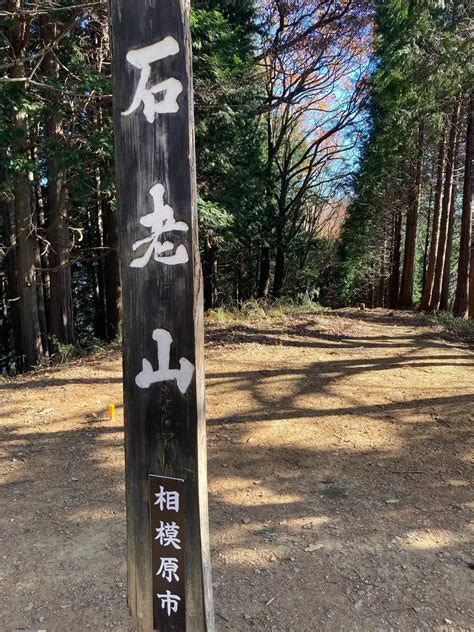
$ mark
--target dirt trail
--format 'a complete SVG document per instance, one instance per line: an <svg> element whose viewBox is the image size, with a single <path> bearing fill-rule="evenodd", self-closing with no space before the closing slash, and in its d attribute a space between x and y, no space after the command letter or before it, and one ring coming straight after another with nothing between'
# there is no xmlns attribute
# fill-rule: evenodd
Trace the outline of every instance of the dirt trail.
<svg viewBox="0 0 474 632"><path fill-rule="evenodd" d="M217 630L264 632L474 630L472 578L474 560L469 519L472 508L472 452L468 447L474 413L474 354L460 344L446 341L408 315L394 316L380 310L365 312L342 310L327 315L209 327L207 349L210 497ZM39 629L55 632L131 630L125 600L126 579L120 359L116 351L106 355L0 384L1 494L0 530L1 560L0 630ZM117 418L111 422L105 418L108 402L117 403Z"/></svg>

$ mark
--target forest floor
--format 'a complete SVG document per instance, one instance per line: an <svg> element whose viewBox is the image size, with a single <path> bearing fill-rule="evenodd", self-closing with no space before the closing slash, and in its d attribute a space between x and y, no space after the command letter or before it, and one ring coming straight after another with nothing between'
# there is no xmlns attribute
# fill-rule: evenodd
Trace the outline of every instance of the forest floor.
<svg viewBox="0 0 474 632"><path fill-rule="evenodd" d="M474 419L474 354L465 343L444 337L409 314L394 315L384 310L339 310L319 315L306 314L274 320L213 323L208 328L207 357L207 395L211 537L217 630L274 632L474 630L473 551L469 547L469 519L472 508L472 454L469 450L470 428ZM125 523L123 471L121 365L119 352L114 349L98 356L0 383L1 482L0 543L0 630L42 630L58 632L131 630L126 604ZM106 417L109 401L117 404L117 416L112 422Z"/></svg>

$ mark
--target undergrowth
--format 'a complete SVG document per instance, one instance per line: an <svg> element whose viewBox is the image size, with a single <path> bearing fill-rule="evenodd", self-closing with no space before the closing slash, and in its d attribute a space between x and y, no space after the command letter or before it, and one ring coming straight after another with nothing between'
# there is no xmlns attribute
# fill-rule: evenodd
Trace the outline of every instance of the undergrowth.
<svg viewBox="0 0 474 632"><path fill-rule="evenodd" d="M106 342L97 338L94 337L78 341L74 344L63 344L54 339L50 340L55 351L39 365L34 368L38 370L54 366L63 365L67 364L73 360L83 357L88 357L105 352Z"/></svg>
<svg viewBox="0 0 474 632"><path fill-rule="evenodd" d="M287 316L296 316L309 313L314 314L319 314L330 311L317 303L306 301L297 302L286 299L277 300L263 299L251 299L238 306L229 306L212 309L206 312L206 319L211 322L228 322L274 319L280 319Z"/></svg>
<svg viewBox="0 0 474 632"><path fill-rule="evenodd" d="M33 371L38 371L52 367L66 365L72 361L81 358L90 357L106 353L107 350L116 345L116 341L112 344L94 337L87 339L78 340L75 344L62 344L54 336L49 336L50 345L50 349L54 349L44 360L33 368ZM0 381L15 376L19 374L17 365L13 357L11 362L4 371L0 375Z"/></svg>
<svg viewBox="0 0 474 632"><path fill-rule="evenodd" d="M440 312L435 314L430 314L424 313L420 315L421 322L432 327L434 326L442 330L449 332L457 337L465 339L471 342L474 342L474 319L466 320L456 316L450 312Z"/></svg>

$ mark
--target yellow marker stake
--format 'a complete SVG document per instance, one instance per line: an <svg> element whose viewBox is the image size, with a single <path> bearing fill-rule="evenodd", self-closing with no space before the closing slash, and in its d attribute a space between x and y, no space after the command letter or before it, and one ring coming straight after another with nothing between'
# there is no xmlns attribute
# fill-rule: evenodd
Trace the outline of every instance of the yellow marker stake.
<svg viewBox="0 0 474 632"><path fill-rule="evenodd" d="M109 404L108 411L109 409L109 420L114 419L115 415L115 405L113 404Z"/></svg>

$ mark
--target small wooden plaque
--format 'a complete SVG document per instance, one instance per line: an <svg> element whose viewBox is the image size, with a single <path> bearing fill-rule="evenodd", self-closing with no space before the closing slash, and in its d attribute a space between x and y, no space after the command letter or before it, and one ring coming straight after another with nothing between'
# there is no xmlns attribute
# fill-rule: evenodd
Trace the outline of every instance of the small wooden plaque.
<svg viewBox="0 0 474 632"><path fill-rule="evenodd" d="M186 574L185 508L186 496L185 481L178 479L149 475L152 546L153 598L153 623L155 631L164 632L186 632L185 580Z"/></svg>

